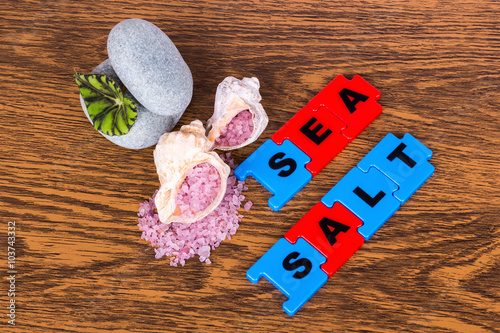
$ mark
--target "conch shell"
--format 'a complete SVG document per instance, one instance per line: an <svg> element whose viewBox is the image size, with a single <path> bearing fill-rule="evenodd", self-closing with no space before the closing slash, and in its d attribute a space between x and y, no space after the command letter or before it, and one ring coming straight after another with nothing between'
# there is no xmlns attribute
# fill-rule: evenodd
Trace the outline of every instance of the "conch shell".
<svg viewBox="0 0 500 333"><path fill-rule="evenodd" d="M222 81L218 86L215 98L214 114L207 122L208 137L210 141L215 143L215 141L221 134L221 129L227 126L234 117L242 111L247 110L251 112L254 126L253 131L249 138L242 143L236 146L221 146L214 143L214 148L222 150L230 150L240 148L254 142L262 133L265 129L268 123L268 117L264 109L260 103L261 97L259 90L260 84L258 79L254 77L240 80L230 76Z"/></svg>
<svg viewBox="0 0 500 333"><path fill-rule="evenodd" d="M191 124L182 126L180 131L167 133L162 136L159 140L154 151L154 158L161 185L160 189L155 197L155 202L158 212L160 221L166 224L173 222L189 223L194 222L204 217L216 208L221 201L225 193L226 189L227 179L229 175L230 169L215 152L210 151L213 145L205 135L205 130L201 121L195 119ZM209 162L218 172L220 176L220 190L212 204L202 211L189 218L187 217L179 216L176 204L176 200L178 192L189 170L199 164Z"/></svg>

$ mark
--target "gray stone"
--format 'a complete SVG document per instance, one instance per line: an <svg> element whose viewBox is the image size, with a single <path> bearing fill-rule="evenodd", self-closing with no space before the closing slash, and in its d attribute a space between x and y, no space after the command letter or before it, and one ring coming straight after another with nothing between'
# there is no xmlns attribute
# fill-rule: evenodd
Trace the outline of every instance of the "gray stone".
<svg viewBox="0 0 500 333"><path fill-rule="evenodd" d="M124 95L136 103L138 115L136 121L127 134L120 136L109 136L99 132L110 141L122 147L132 149L142 149L155 145L163 134L170 131L178 121L182 113L175 116L161 116L151 112L142 105L127 90ZM111 62L107 59L93 70L90 74L103 74L112 79L120 85L122 84L112 67ZM80 96L81 105L89 121L91 120L82 97Z"/></svg>
<svg viewBox="0 0 500 333"><path fill-rule="evenodd" d="M128 19L117 24L111 31L108 37L107 45L108 55L113 68L123 83L135 98L150 111L160 115L180 117L191 101L193 89L193 79L189 68L173 43L166 34L153 24L141 19Z"/></svg>

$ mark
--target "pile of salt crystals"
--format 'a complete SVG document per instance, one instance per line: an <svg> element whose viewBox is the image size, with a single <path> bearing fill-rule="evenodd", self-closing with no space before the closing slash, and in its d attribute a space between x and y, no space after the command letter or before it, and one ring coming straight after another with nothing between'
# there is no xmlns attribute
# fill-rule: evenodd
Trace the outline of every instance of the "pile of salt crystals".
<svg viewBox="0 0 500 333"><path fill-rule="evenodd" d="M221 155L222 159L230 166L231 172L227 182L227 187L225 195L220 204L207 216L193 223L177 223L165 224L160 221L155 211L154 196L140 205L139 212L139 229L143 231L141 238L149 241L155 249L155 258L169 257L171 266L184 265L186 260L198 254L201 262L212 263L209 259L210 251L219 246L221 242L235 234L243 216L238 213L242 202L245 198L242 192L247 189L243 181L237 181L233 171L236 165L228 152L225 156ZM208 177L208 182L206 176L212 174L216 175L209 164L203 163L190 170L178 194L176 202L183 206L183 214L204 209L217 192L220 186L220 177ZM249 201L243 206L246 211L250 210L253 202Z"/></svg>
<svg viewBox="0 0 500 333"><path fill-rule="evenodd" d="M156 258L169 257L171 266L184 265L186 259L199 255L201 262L211 263L209 259L210 251L218 247L223 240L235 234L243 216L237 212L245 198L242 192L247 189L242 181L238 181L234 175L235 164L229 153L219 159L214 157L213 149L227 150L238 149L255 141L268 125L268 116L260 103L261 97L259 91L260 83L256 77L239 80L231 76L224 79L219 85L217 89L213 116L207 121L208 135L199 119L181 127L180 131L164 134L157 144L154 154L161 185L153 197L142 204L139 209L139 227L142 231L142 238L150 242L155 249ZM244 210L250 210L252 204L249 200L244 206ZM185 176L180 185L179 173ZM191 168L195 160L200 163ZM160 222L160 215L165 223Z"/></svg>

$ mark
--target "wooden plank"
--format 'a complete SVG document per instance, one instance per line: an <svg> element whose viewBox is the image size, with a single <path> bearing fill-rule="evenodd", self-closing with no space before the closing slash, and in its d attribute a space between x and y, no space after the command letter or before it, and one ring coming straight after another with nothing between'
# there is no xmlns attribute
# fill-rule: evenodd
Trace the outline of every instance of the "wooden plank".
<svg viewBox="0 0 500 333"><path fill-rule="evenodd" d="M1 332L61 332L258 331L366 331L485 332L499 330L500 294L498 279L500 256L498 219L500 123L498 119L500 71L498 19L500 8L496 1L304 1L181 1L173 3L157 1L11 1L0 7L0 143L0 224L0 244L7 244L7 221L16 221L17 276L16 281L16 327L7 324L6 309L9 299L4 291L0 297L2 315ZM270 118L269 126L256 143L232 153L240 163L299 110L336 75L360 75L382 92L383 114L278 213L267 208L268 193L253 178L246 182L250 188L245 194L255 205L245 216L236 235L212 252L210 266L191 258L184 267L170 267L166 259L155 260L153 250L140 237L136 216L138 204L150 196L159 185L150 148L134 152L113 145L94 131L81 110L72 74L73 67L87 73L107 58L106 41L110 29L121 20L135 16L149 20L168 33L194 74L194 98L178 125L199 119L205 122L212 114L216 85L227 76L257 76L261 83L262 103ZM434 151L435 175L374 235L294 317L288 317L280 307L285 298L269 282L261 281L256 287L245 279L245 271L390 131L399 136L409 132Z"/></svg>

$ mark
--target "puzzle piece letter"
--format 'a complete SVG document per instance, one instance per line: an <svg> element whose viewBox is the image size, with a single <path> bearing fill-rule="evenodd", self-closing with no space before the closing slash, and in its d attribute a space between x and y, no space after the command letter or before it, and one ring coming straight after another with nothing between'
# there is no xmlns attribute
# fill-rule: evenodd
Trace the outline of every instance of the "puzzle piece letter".
<svg viewBox="0 0 500 333"><path fill-rule="evenodd" d="M297 222L284 236L289 242L294 243L301 238L305 240L326 257L327 262L320 267L330 278L363 244L365 239L356 231L364 223L340 203L336 202L332 208L327 208L322 202L318 203Z"/></svg>
<svg viewBox="0 0 500 333"><path fill-rule="evenodd" d="M289 299L283 303L283 308L286 313L290 315L294 315L316 292L320 288L326 283L328 276L321 270L320 265L326 262L325 257L320 254L315 248L302 239L298 239L295 244L290 244L286 239L282 238L274 245L247 271L247 278L254 284L258 282L262 275Z"/></svg>
<svg viewBox="0 0 500 333"><path fill-rule="evenodd" d="M280 144L286 139L290 140L294 144L307 155L311 158L311 162L305 166L311 173L314 178L327 164L347 146L347 139L341 134L341 130L345 128L345 124L338 118L330 112L324 107L320 107L316 112L307 107L304 107L279 129L271 138L275 143Z"/></svg>
<svg viewBox="0 0 500 333"><path fill-rule="evenodd" d="M291 142L285 139L282 144L278 145L271 140L267 140L242 163L235 170L235 176L240 180L245 180L248 175L251 175L265 187L269 191L275 195L268 200L268 205L275 211L280 209L299 191L312 179L312 175L304 166L312 160Z"/></svg>
<svg viewBox="0 0 500 333"><path fill-rule="evenodd" d="M408 133L404 135L403 139L399 139L392 134L389 134L372 149L358 164L358 168L366 172L372 167L375 167L397 184L400 188L393 195L402 203L406 202L416 191L434 172L434 166L427 161L432 157L432 151L425 146L410 134Z"/></svg>
<svg viewBox="0 0 500 333"><path fill-rule="evenodd" d="M397 199L393 197L393 192L397 190L398 186L383 174L375 168L370 168L366 174L357 168L353 168L320 200L326 207L332 207L335 202L340 202L347 208L363 221L363 225L357 231L367 240L399 209L400 203Z"/></svg>
<svg viewBox="0 0 500 333"><path fill-rule="evenodd" d="M380 92L366 81L360 75L355 75L352 80L348 80L343 76L339 75L333 80L307 104L313 110L318 110L321 106L325 106L329 111L333 113L345 123L348 127L341 133L351 142L358 135L375 119L382 113L382 106L376 102L380 97Z"/></svg>

